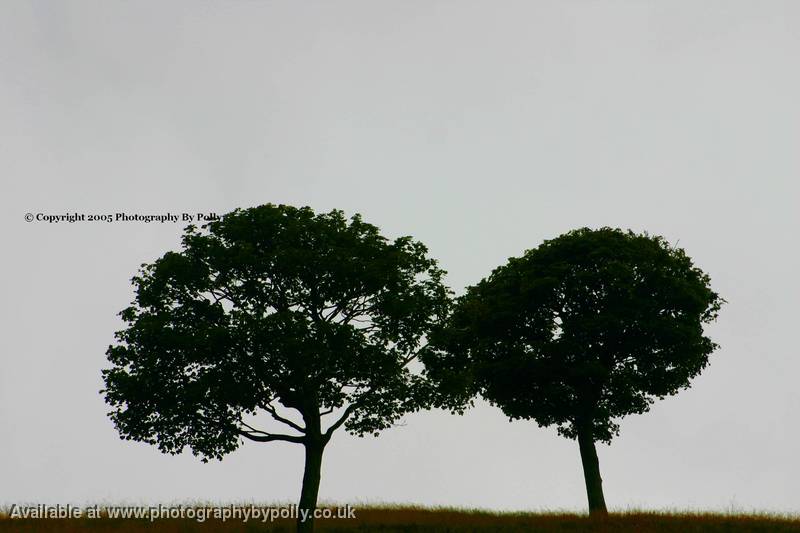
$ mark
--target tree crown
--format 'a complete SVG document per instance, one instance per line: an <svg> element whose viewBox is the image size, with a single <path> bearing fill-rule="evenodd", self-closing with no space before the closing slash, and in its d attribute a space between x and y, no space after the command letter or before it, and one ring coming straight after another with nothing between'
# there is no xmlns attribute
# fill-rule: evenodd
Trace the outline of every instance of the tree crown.
<svg viewBox="0 0 800 533"><path fill-rule="evenodd" d="M164 452L177 453L187 446L204 458L220 458L237 447L241 437L261 441L280 440L303 443L316 435L326 440L341 425L354 434L375 433L387 427L405 413L425 406L425 382L408 368L430 326L447 313L450 292L441 282L444 273L427 254L426 246L406 236L390 242L357 214L348 221L340 210L316 215L311 209L269 204L253 208L236 210L201 227L187 226L180 252L168 252L151 264L144 264L133 280L136 300L120 314L128 327L116 333L117 344L109 347L107 355L112 367L103 371L106 401L115 409L109 414L123 437L155 444ZM262 411L298 434L286 435L254 429L245 418ZM340 417L323 432L320 419L330 413ZM291 420L286 411L297 410L305 424Z"/></svg>
<svg viewBox="0 0 800 533"><path fill-rule="evenodd" d="M495 270L457 300L451 317L430 337L437 350L424 356L428 374L441 384L443 406L460 411L478 393L499 407L511 418L533 419L543 426L556 425L562 435L575 439L578 425L589 425L596 440L609 441L618 431L617 417L647 411L655 399L678 393L708 364L708 356L718 346L703 334L703 325L715 319L723 301L709 286L710 278L695 266L682 249L670 245L663 238L609 228L582 228L547 241Z"/></svg>

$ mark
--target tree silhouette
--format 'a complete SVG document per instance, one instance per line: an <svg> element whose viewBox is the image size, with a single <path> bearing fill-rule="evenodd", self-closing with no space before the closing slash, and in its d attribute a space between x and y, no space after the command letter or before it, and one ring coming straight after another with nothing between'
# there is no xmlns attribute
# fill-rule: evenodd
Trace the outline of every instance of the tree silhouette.
<svg viewBox="0 0 800 533"><path fill-rule="evenodd" d="M176 454L188 447L204 461L221 458L245 441L297 443L305 447L305 465L299 508L312 518L298 521L298 531L313 531L313 512L316 507L324 448L339 427L361 437L389 427L404 414L424 407L428 396L423 378L408 367L423 348L423 337L434 322L447 314L450 292L441 284L442 273L424 245L405 236L390 242L357 215L347 221L340 210L318 215L309 208L269 205L234 211L201 227L187 226L180 252L168 252L134 276L135 301L119 314L128 326L116 334L117 343L106 352L112 367L103 371L105 400L114 408L109 414L122 438L155 444L162 452ZM279 432L262 424L283 425Z"/></svg>
<svg viewBox="0 0 800 533"><path fill-rule="evenodd" d="M646 412L655 399L675 394L705 367L716 345L703 334L703 325L715 319L723 300L709 288L709 277L696 267L681 249L671 246L661 238L608 228L596 230L581 228L549 241L500 267L457 300L446 325L431 334L431 344L438 349L423 355L428 374L440 384L443 405L461 413L478 393L512 419L531 419L544 427L554 425L562 436L578 440L590 512L604 514L606 510L595 441L610 443L619 430L617 419L629 414Z"/></svg>

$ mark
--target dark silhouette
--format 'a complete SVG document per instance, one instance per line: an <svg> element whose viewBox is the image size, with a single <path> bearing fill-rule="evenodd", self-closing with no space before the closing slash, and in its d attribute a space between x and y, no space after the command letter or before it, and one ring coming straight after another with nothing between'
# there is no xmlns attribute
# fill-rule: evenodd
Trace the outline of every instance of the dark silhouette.
<svg viewBox="0 0 800 533"><path fill-rule="evenodd" d="M423 348L420 341L432 324L447 314L451 293L441 282L442 273L424 245L405 236L390 242L357 215L348 222L339 210L317 215L309 208L269 205L234 211L199 228L188 226L182 240L182 252L168 252L132 279L136 291L135 302L119 314L127 324L106 354L113 366L103 371L105 400L114 408L109 414L122 438L154 444L163 452L177 454L187 447L204 461L219 459L237 448L244 439L259 442L279 441L300 444L305 447L305 465L299 509L311 518L298 521L298 531L313 531L313 512L317 504L323 450L339 426L356 435L377 434L407 413L424 407L429 398L424 379L407 368ZM256 414L283 425L285 432L277 432L257 423Z"/></svg>
<svg viewBox="0 0 800 533"><path fill-rule="evenodd" d="M716 344L703 335L703 324L715 319L723 300L709 288L709 277L696 267L682 250L671 246L661 238L608 228L592 230L586 228L572 231L508 261L458 299L446 326L431 333L431 345L438 349L423 355L428 374L440 384L441 405L461 413L476 393L503 410L511 419L533 419L541 426L555 425L562 436L578 440L586 485L590 514L606 514L606 510L595 442L610 442L620 429L614 420L629 414L646 412L655 398L663 398L689 386L689 380L701 372Z"/></svg>

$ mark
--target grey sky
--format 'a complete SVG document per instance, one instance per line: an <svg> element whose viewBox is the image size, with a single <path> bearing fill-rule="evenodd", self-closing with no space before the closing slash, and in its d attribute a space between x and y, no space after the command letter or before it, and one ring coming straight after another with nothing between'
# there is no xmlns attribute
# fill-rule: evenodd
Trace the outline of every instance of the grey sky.
<svg viewBox="0 0 800 533"><path fill-rule="evenodd" d="M610 507L755 509L799 512L800 470L796 450L800 435L797 338L800 255L797 249L800 154L800 3L789 1L457 1L213 2L19 1L0 2L0 169L2 173L3 297L0 303L0 503L59 502L296 501L302 473L302 450L299 446L247 444L222 462L204 465L190 455L167 457L148 445L119 441L99 392L106 348L120 324L115 314L132 300L129 279L140 265L178 246L180 224L26 223L24 213L218 212L270 202L358 212L390 236L410 234L425 242L448 274L447 283L459 293L510 257L574 227L611 225L659 234L686 249L729 303L709 333L722 346L692 388L655 405L647 415L624 419L620 438L598 450ZM438 411L414 415L376 439L337 434L325 455L321 499L345 502L407 502L513 509L586 507L578 445L530 422L509 423L497 409L483 406L459 418Z"/></svg>

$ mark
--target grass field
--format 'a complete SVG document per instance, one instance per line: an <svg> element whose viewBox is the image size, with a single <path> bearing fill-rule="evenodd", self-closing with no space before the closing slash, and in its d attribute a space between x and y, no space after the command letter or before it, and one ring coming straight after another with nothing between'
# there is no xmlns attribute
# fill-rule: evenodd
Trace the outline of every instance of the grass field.
<svg viewBox="0 0 800 533"><path fill-rule="evenodd" d="M355 508L356 519L317 519L316 526L317 531L336 532L462 532L584 532L675 532L800 532L800 516L718 514L710 513L681 513L635 512L613 513L603 518L591 518L585 515L566 513L497 513L488 511L400 506L366 506ZM11 518L6 508L0 515L0 532L28 532L51 531L56 533L87 532L101 533L110 532L123 533L145 531L165 533L223 532L229 533L294 531L294 521L290 519L279 519L269 524L253 521L244 522L240 519L221 520L209 519L202 522L190 518L176 519L164 518L155 520L126 518L89 518L55 519Z"/></svg>

